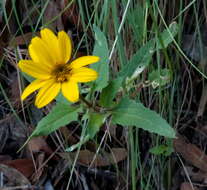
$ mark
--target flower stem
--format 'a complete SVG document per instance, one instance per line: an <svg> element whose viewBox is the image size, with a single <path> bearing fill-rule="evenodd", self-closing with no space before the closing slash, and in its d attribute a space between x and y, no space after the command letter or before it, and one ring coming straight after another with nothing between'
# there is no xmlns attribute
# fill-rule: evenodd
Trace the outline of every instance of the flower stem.
<svg viewBox="0 0 207 190"><path fill-rule="evenodd" d="M80 100L84 103L86 104L89 109L92 109L96 112L104 114L103 113L111 112L114 108L105 108L97 105L93 105L92 103L87 100L80 94Z"/></svg>
<svg viewBox="0 0 207 190"><path fill-rule="evenodd" d="M101 107L97 106L95 106L90 102L87 100L81 95L80 96L80 100L88 106L88 108L90 108L94 110L96 112L102 112L102 111Z"/></svg>
<svg viewBox="0 0 207 190"><path fill-rule="evenodd" d="M85 103L89 108L93 107L92 103L91 103L88 101L80 94L79 96L81 101Z"/></svg>

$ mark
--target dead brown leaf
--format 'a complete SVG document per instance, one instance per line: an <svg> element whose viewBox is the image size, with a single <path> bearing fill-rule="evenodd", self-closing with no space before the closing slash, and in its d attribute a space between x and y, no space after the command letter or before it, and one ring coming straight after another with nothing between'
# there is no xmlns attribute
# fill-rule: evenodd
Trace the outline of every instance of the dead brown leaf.
<svg viewBox="0 0 207 190"><path fill-rule="evenodd" d="M2 164L4 164L8 166L12 167L16 169L20 172L27 178L28 178L33 174L35 169L34 166L33 161L30 159L15 159L17 160L12 160L0 162Z"/></svg>
<svg viewBox="0 0 207 190"><path fill-rule="evenodd" d="M188 182L183 182L181 185L180 190L197 190L199 189L195 187ZM193 187L192 188L192 186L193 186Z"/></svg>
<svg viewBox="0 0 207 190"><path fill-rule="evenodd" d="M35 163L35 168L36 168L35 172L32 176L32 182L36 182L42 177L45 172L45 168L47 168L45 161L47 159L46 155L51 156L51 158L56 159L57 161L58 157L53 153L53 151L49 146L45 140L45 138L40 136L41 137L35 137L33 138L29 141L27 146L29 151L33 153L34 153Z"/></svg>
<svg viewBox="0 0 207 190"><path fill-rule="evenodd" d="M12 160L12 157L8 155L0 155L0 163L5 161L9 161Z"/></svg>
<svg viewBox="0 0 207 190"><path fill-rule="evenodd" d="M112 148L110 153L104 152L102 155L101 153L97 154L88 150L81 150L79 153L77 162L82 165L86 166L97 167L101 167L110 165L115 164L123 160L127 157L127 153L126 149L122 148ZM62 153L60 154L63 158L68 159L68 155L72 160L75 158L76 154L76 152L72 152L74 153Z"/></svg>
<svg viewBox="0 0 207 190"><path fill-rule="evenodd" d="M28 143L28 145L27 145L29 150L34 153L40 152L43 151L47 154L50 155L53 153L52 149L49 147L44 138L45 137L41 137L42 136L38 137L35 137L31 139Z"/></svg>
<svg viewBox="0 0 207 190"><path fill-rule="evenodd" d="M44 18L43 16L44 22L45 23L51 23L49 24L49 28L51 28L54 32L56 28L59 30L64 30L64 28L61 17L60 13L60 9L58 7L57 3L55 1L51 0L52 1L49 1L48 5L45 11Z"/></svg>
<svg viewBox="0 0 207 190"><path fill-rule="evenodd" d="M198 170L199 171L194 170L194 167L188 166L185 167L186 171L183 170L181 171L181 175L184 177L186 177L186 173L187 171L187 173L190 177L190 179L194 182L198 183L202 183L206 184L207 180L207 172L202 172L204 171Z"/></svg>
<svg viewBox="0 0 207 190"><path fill-rule="evenodd" d="M34 34L35 33L29 32L27 33L26 33L22 35L20 35L16 37L12 40L10 41L9 46L12 47L16 46L21 45L29 44L33 36L39 35L39 34L38 32Z"/></svg>
<svg viewBox="0 0 207 190"><path fill-rule="evenodd" d="M199 172L195 172L191 174L191 178L193 181L204 182L202 181L207 181L207 173L206 172L198 171Z"/></svg>
<svg viewBox="0 0 207 190"><path fill-rule="evenodd" d="M19 82L17 76L17 74L15 73L11 73L10 79L11 81L9 85L10 87L10 99L14 108L20 108L21 104L20 91L19 86Z"/></svg>
<svg viewBox="0 0 207 190"><path fill-rule="evenodd" d="M3 185L6 186L16 186L27 185L31 185L28 179L20 172L16 169L12 167L2 164L0 164L0 172L2 172L5 180L7 183Z"/></svg>
<svg viewBox="0 0 207 190"><path fill-rule="evenodd" d="M61 10L63 10L67 7L68 7L65 11L62 16L63 20L64 26L67 26L69 21L69 23L70 23L77 28L78 31L82 31L82 26L80 20L80 15L77 4L75 1L71 4L71 1L65 0L60 1L56 2L58 3Z"/></svg>
<svg viewBox="0 0 207 190"><path fill-rule="evenodd" d="M0 147L0 151L2 151L4 147L4 152L5 150L5 149L10 152L14 152L13 153L17 151L23 143L26 137L26 130L22 124L13 116L8 114L6 117L1 120L0 121L0 136L1 142ZM9 138L9 142L8 140Z"/></svg>
<svg viewBox="0 0 207 190"><path fill-rule="evenodd" d="M60 130L63 135L65 140L71 145L78 143L78 139L73 136L74 132L72 131L66 127L61 127Z"/></svg>
<svg viewBox="0 0 207 190"><path fill-rule="evenodd" d="M193 144L189 143L186 143L180 136L179 138L174 140L174 147L176 152L180 153L185 160L201 170L207 172L207 156L203 151Z"/></svg>

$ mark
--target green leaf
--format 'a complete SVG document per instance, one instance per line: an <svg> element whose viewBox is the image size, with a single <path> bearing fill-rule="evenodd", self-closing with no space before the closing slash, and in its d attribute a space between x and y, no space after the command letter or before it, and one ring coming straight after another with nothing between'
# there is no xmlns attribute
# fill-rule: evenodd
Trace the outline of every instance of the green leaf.
<svg viewBox="0 0 207 190"><path fill-rule="evenodd" d="M118 78L116 79L111 81L108 85L108 86L103 89L101 94L100 97L100 102L99 102L101 106L106 107L111 107L113 104L113 100L115 97L118 91L122 86L122 84L123 78Z"/></svg>
<svg viewBox="0 0 207 190"><path fill-rule="evenodd" d="M94 90L100 91L105 87L107 86L109 78L109 61L108 59L109 55L109 51L107 42L106 38L104 34L98 27L94 25L93 27L95 34L95 44L93 52L93 55L99 56L100 57L100 61L96 63L91 65L91 67L99 73L99 77L98 78L93 84L95 85L95 89Z"/></svg>
<svg viewBox="0 0 207 190"><path fill-rule="evenodd" d="M156 155L160 155L169 156L173 151L173 150L172 146L163 145L159 145L157 146L156 146L150 149L149 152Z"/></svg>
<svg viewBox="0 0 207 190"><path fill-rule="evenodd" d="M52 110L49 114L40 121L35 129L31 135L30 138L35 136L39 136L41 135L45 136L51 133L61 127L66 125L73 121L76 121L78 116L78 112L80 111L79 107L74 107L64 104L57 104Z"/></svg>
<svg viewBox="0 0 207 190"><path fill-rule="evenodd" d="M109 114L92 113L89 113L89 119L87 126L86 133L80 140L79 142L73 145L66 149L67 152L69 152L73 151L81 146L87 142L88 140L93 139L96 134L100 129L100 128L105 121L105 120ZM88 115L86 116L87 118L88 116Z"/></svg>
<svg viewBox="0 0 207 190"><path fill-rule="evenodd" d="M72 103L63 96L62 93L59 93L57 97L55 99L58 103L63 104L69 105L68 106L72 104Z"/></svg>
<svg viewBox="0 0 207 190"><path fill-rule="evenodd" d="M162 49L167 47L173 40L173 39L177 34L179 30L178 24L175 22L174 22L170 24L168 29L165 29L161 34L161 42L158 42L158 49Z"/></svg>
<svg viewBox="0 0 207 190"><path fill-rule="evenodd" d="M160 146L156 146L150 149L149 152L156 155L160 155L164 153L166 151L167 147L166 145L158 145Z"/></svg>
<svg viewBox="0 0 207 190"><path fill-rule="evenodd" d="M31 76L23 72L21 72L24 77L27 81L31 83L34 79L35 80L36 79Z"/></svg>
<svg viewBox="0 0 207 190"><path fill-rule="evenodd" d="M150 82L153 88L157 88L159 86L163 86L170 82L170 73L169 69L161 69L160 71L158 70L154 70L149 74L149 78L148 79Z"/></svg>
<svg viewBox="0 0 207 190"><path fill-rule="evenodd" d="M148 42L136 52L130 60L129 63L124 66L119 73L119 76L122 77L127 78L125 77L130 77L136 72L142 72L145 68L150 63L152 56L154 52L155 42L152 40Z"/></svg>
<svg viewBox="0 0 207 190"><path fill-rule="evenodd" d="M87 131L86 133L87 135L85 136L89 135L91 139L94 137L99 130L102 125L105 121L106 117L107 119L108 114L92 113L90 113L89 120L87 127Z"/></svg>
<svg viewBox="0 0 207 190"><path fill-rule="evenodd" d="M155 45L156 39L153 39L149 41L136 52L132 57L128 63L123 67L119 73L119 76L126 78L126 77L131 78L135 78L147 67L151 60L152 56L156 50ZM157 50L158 49L166 48L173 40L173 38L178 32L178 26L176 22L174 22L170 24L169 28L164 30L160 35L160 41L162 42L158 42Z"/></svg>
<svg viewBox="0 0 207 190"><path fill-rule="evenodd" d="M175 133L174 129L170 127L170 125L155 112L150 110L142 105L141 103L137 103L134 101L127 98L123 98L125 99L122 99L118 106L112 111L112 122L124 126L135 126L139 128L141 128L148 131L152 133L155 133L159 135L171 138L175 138Z"/></svg>
<svg viewBox="0 0 207 190"><path fill-rule="evenodd" d="M139 42L143 41L144 27L142 27L146 24L144 23L145 21L145 10L138 2L135 7L134 5L133 8L128 10L127 16L127 20L129 24L133 31L133 35L132 35L135 39L135 41L139 43Z"/></svg>

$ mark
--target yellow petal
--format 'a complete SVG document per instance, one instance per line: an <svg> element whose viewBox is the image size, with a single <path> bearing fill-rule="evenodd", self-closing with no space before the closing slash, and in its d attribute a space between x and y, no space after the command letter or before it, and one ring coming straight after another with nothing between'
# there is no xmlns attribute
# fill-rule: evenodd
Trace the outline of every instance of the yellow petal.
<svg viewBox="0 0 207 190"><path fill-rule="evenodd" d="M42 79L47 79L51 77L50 74L51 72L49 68L45 67L45 66L38 63L36 63L31 60L20 60L18 64L18 66L21 70L22 71L35 78Z"/></svg>
<svg viewBox="0 0 207 190"><path fill-rule="evenodd" d="M64 31L61 31L59 32L58 33L59 50L60 52L62 62L65 63L67 63L69 60L71 56L72 48L72 43L70 38Z"/></svg>
<svg viewBox="0 0 207 190"><path fill-rule="evenodd" d="M41 108L50 103L58 94L60 90L61 86L61 84L60 83L56 83L53 78L53 80L48 81L39 91L36 97L35 104L38 108Z"/></svg>
<svg viewBox="0 0 207 190"><path fill-rule="evenodd" d="M98 56L82 56L82 57L75 59L70 65L70 67L75 69L78 68L91 64L98 62L100 59Z"/></svg>
<svg viewBox="0 0 207 190"><path fill-rule="evenodd" d="M32 40L30 45L29 46L29 53L31 57L34 62L40 63L46 67L50 68L51 70L56 63L51 54L50 50L50 46L47 45L42 39L38 37L34 37Z"/></svg>
<svg viewBox="0 0 207 190"><path fill-rule="evenodd" d="M82 68L74 69L70 72L72 73L71 80L78 82L89 82L97 79L98 75L98 74L95 70L85 67L80 67Z"/></svg>
<svg viewBox="0 0 207 190"><path fill-rule="evenodd" d="M58 39L57 37L50 29L46 28L40 31L40 32L42 40L46 43L51 55L55 61L56 63L60 63L61 62L60 51L58 43Z"/></svg>
<svg viewBox="0 0 207 190"><path fill-rule="evenodd" d="M39 79L35 80L26 87L23 92L21 96L22 101L23 100L32 93L42 87L47 83L47 80L42 80Z"/></svg>
<svg viewBox="0 0 207 190"><path fill-rule="evenodd" d="M69 80L68 82L62 83L62 92L63 96L71 102L75 102L79 100L79 93L78 84L76 82Z"/></svg>

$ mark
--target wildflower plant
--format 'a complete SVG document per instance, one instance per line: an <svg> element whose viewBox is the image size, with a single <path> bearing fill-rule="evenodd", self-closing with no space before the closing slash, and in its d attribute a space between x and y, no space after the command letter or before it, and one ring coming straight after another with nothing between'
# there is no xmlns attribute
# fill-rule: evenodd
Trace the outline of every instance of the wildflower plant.
<svg viewBox="0 0 207 190"><path fill-rule="evenodd" d="M109 66L110 65L108 44L105 35L98 27L94 26L95 45L93 55L80 57L75 59L72 58L72 43L70 37L62 30L56 35L50 30L46 28L40 31L40 37L35 37L32 39L28 49L31 60L20 60L18 66L21 71L35 78L24 90L20 99L24 100L32 93L38 90L35 100L35 104L38 108L42 108L51 102L52 100L57 99L56 103L50 113L40 121L28 140L35 136L47 135L61 127L74 121L81 121L84 125L81 139L79 143L65 150L72 151L90 139L93 139L96 134L105 123L110 127L110 124L117 124L126 127L137 127L168 138L175 138L175 131L170 125L155 112L145 107L139 102L130 98L129 93L131 88L133 88L133 82L138 78L140 74L148 65L155 50L155 40L152 39L139 49L119 72L114 74L115 78L111 78ZM172 23L167 30L164 31L160 37L162 43L158 44L157 48L166 48L173 39L177 32L177 23ZM159 75L154 74L156 82L156 86L164 85L170 81L168 72L163 72L168 75L158 79ZM58 94L62 94L67 101L63 100ZM154 82L152 76L149 85ZM161 81L162 78L167 78L168 81ZM81 86L80 83L87 83L85 86ZM116 97L119 92L119 98Z"/></svg>

